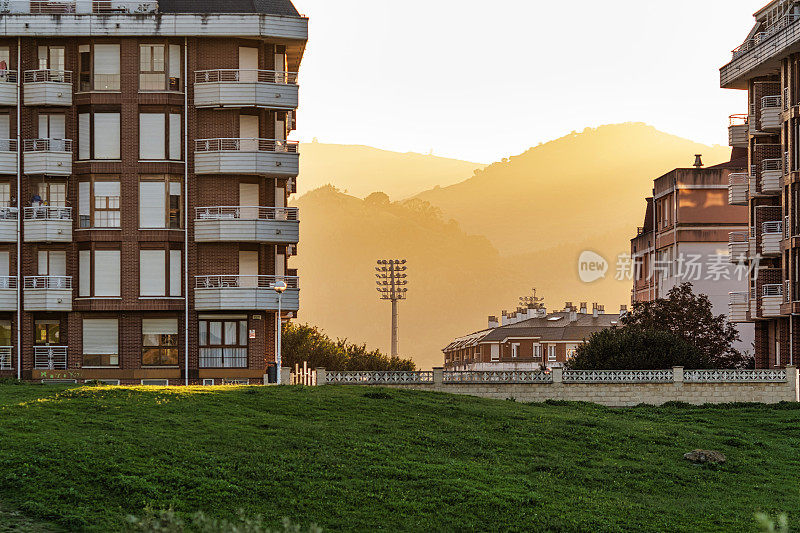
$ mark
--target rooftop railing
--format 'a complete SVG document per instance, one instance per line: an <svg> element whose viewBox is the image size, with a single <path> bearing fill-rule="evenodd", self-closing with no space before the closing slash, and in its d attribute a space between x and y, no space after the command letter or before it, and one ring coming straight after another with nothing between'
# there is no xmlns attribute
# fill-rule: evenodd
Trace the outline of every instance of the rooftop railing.
<svg viewBox="0 0 800 533"><path fill-rule="evenodd" d="M292 85L296 85L298 81L298 73L281 71L267 70L241 69L217 69L211 70L195 71L195 83L234 82L255 82L279 84Z"/></svg>
<svg viewBox="0 0 800 533"><path fill-rule="evenodd" d="M217 207L200 207L196 208L196 220L267 220L290 221L298 221L299 208L258 207L238 206L219 206Z"/></svg>
<svg viewBox="0 0 800 533"><path fill-rule="evenodd" d="M239 275L213 275L209 276L196 276L196 289L242 288L253 289L253 288L266 289L273 289L278 281L282 281L286 284L288 289L299 289L299 277L293 276L240 275Z"/></svg>
<svg viewBox="0 0 800 533"><path fill-rule="evenodd" d="M299 143L296 141L291 141L271 139L249 138L220 138L216 139L199 139L195 141L195 152L263 152L286 153L299 153Z"/></svg>
<svg viewBox="0 0 800 533"><path fill-rule="evenodd" d="M792 25L800 19L800 15L796 14L790 14L783 17L776 23L765 31L756 34L753 38L749 39L732 51L732 56L734 60L743 55L787 27Z"/></svg>
<svg viewBox="0 0 800 533"><path fill-rule="evenodd" d="M66 83L71 84L73 79L71 71L46 69L41 69L37 70L28 70L24 72L23 79L24 83L32 83L53 82Z"/></svg>
<svg viewBox="0 0 800 533"><path fill-rule="evenodd" d="M131 14L154 13L158 11L158 0L4 0L0 5L0 14Z"/></svg>
<svg viewBox="0 0 800 533"><path fill-rule="evenodd" d="M72 218L72 208L68 207L44 206L38 206L34 207L24 207L24 220L53 220L70 221Z"/></svg>
<svg viewBox="0 0 800 533"><path fill-rule="evenodd" d="M68 139L27 139L23 141L23 151L27 153L38 152L72 152L73 144L72 140Z"/></svg>

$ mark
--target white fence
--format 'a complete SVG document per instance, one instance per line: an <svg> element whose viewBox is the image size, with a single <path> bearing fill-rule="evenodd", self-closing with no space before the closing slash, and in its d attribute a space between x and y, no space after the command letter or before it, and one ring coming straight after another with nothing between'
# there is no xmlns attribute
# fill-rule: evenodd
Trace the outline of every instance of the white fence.
<svg viewBox="0 0 800 533"><path fill-rule="evenodd" d="M433 383L433 371L342 371L338 372L334 371L325 371L325 384L344 384L363 385L386 384L408 384Z"/></svg>

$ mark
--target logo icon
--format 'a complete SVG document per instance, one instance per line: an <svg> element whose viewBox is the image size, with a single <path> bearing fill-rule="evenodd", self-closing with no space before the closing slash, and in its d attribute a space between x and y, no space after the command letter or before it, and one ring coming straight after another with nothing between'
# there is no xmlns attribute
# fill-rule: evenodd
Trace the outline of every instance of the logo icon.
<svg viewBox="0 0 800 533"><path fill-rule="evenodd" d="M609 268L609 264L603 257L596 253L591 251L585 251L581 253L578 262L578 271L581 281L585 283L592 283L601 279L605 278Z"/></svg>

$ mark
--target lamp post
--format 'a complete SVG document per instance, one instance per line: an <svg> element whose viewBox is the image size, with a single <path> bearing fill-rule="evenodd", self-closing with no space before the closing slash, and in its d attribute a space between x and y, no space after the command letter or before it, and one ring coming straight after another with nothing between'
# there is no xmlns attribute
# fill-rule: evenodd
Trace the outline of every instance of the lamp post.
<svg viewBox="0 0 800 533"><path fill-rule="evenodd" d="M274 286L274 289L277 294L278 300L277 323L277 335L276 358L276 369L277 371L276 382L279 386L281 383L281 369L282 319L282 296L287 288L287 284L283 281L277 281Z"/></svg>
<svg viewBox="0 0 800 533"><path fill-rule="evenodd" d="M377 261L376 273L377 281L377 290L381 295L381 300L390 300L392 304L391 356L398 356L398 301L406 299L407 287L406 260L401 260L381 260Z"/></svg>

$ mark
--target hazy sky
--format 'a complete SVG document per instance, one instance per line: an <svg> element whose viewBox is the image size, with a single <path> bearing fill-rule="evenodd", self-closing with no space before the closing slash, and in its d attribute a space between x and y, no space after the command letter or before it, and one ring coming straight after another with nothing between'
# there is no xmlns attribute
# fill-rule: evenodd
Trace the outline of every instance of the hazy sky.
<svg viewBox="0 0 800 533"><path fill-rule="evenodd" d="M569 2L530 0L293 0L299 11L310 17L310 38L301 71L301 101L297 137L306 142L317 136L321 142L369 145L397 151L414 151L488 163L584 127L628 121L645 121L665 131L709 144L727 144L727 115L746 112L745 93L720 89L718 69L730 59L730 51L744 40L753 23L752 15L767 0L672 0L665 2L638 0L573 0Z"/></svg>

